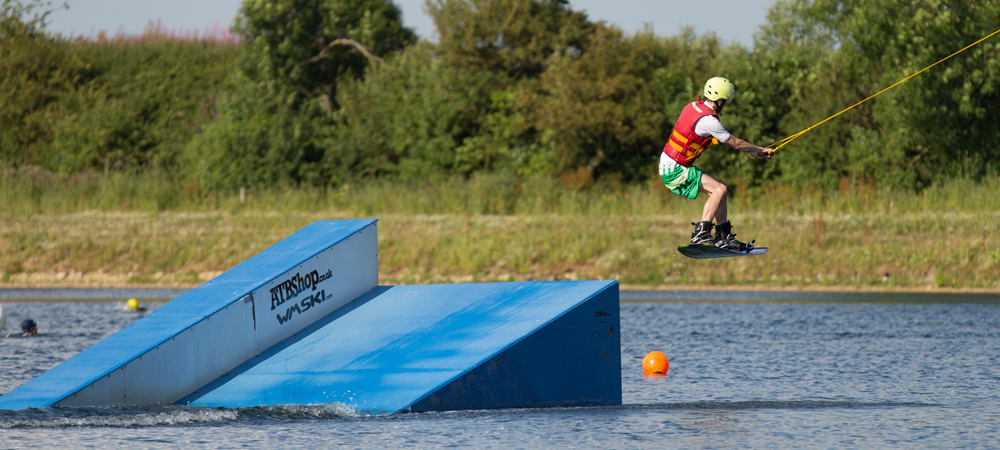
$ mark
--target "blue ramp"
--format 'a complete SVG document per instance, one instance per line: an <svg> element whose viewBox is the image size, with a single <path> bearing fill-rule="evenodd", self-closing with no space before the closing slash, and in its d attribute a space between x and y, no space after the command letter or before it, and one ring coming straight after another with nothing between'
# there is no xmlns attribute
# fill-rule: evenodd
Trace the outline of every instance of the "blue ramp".
<svg viewBox="0 0 1000 450"><path fill-rule="evenodd" d="M31 407L137 405L174 402L207 384L371 290L377 286L377 235L374 219L315 222L208 282L178 297L145 317L0 398L0 409L22 409Z"/></svg>
<svg viewBox="0 0 1000 450"><path fill-rule="evenodd" d="M379 287L177 402L197 406L245 407L262 405L342 403L359 411L375 414L410 411L621 404L621 390L618 285L615 281L566 281Z"/></svg>

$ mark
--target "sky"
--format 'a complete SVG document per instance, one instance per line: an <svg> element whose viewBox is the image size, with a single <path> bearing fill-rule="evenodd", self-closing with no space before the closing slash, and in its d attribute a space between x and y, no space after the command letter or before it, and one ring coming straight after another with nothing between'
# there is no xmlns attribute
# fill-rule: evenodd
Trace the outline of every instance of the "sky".
<svg viewBox="0 0 1000 450"><path fill-rule="evenodd" d="M651 24L655 33L664 36L677 35L685 24L692 26L699 35L712 30L725 42L737 42L749 47L753 45L753 33L765 22L766 12L774 0L570 0L572 9L586 12L591 20L615 24L628 33L640 30L647 23ZM49 16L49 31L74 36L91 36L102 30L113 34L120 31L130 34L141 34L150 21L159 21L165 29L183 32L198 31L203 34L214 27L229 27L239 8L242 0L65 0L70 6L69 10L58 10ZM425 0L394 0L402 10L405 25L415 30L420 37L434 39L434 23L423 10Z"/></svg>

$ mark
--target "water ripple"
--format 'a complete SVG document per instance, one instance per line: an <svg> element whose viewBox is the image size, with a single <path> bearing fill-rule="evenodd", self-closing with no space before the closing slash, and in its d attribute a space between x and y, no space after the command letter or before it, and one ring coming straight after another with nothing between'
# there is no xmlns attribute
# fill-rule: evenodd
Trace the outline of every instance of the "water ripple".
<svg viewBox="0 0 1000 450"><path fill-rule="evenodd" d="M804 409L826 409L830 408L851 409L911 407L931 407L940 405L931 403L911 402L868 402L825 400L803 400L801 401L730 401L714 402L708 401L673 403L643 404L630 404L624 407L628 409L651 410L716 410L725 411L770 409L781 410Z"/></svg>
<svg viewBox="0 0 1000 450"><path fill-rule="evenodd" d="M621 303L622 392L625 405L616 407L527 409L366 416L338 404L224 409L175 406L100 408L47 408L0 412L2 447L111 448L278 448L351 446L359 449L389 446L499 448L587 447L638 448L990 448L1000 439L1000 304L987 299L932 301L921 297L914 300L854 301L832 298L819 302L713 300ZM0 340L0 394L9 391L142 317L143 313L124 311L122 302L4 302L10 326L29 316L40 323L40 337ZM642 377L641 358L652 349L664 352L671 361L667 377ZM143 302L150 312L163 303Z"/></svg>
<svg viewBox="0 0 1000 450"><path fill-rule="evenodd" d="M17 411L0 411L0 429L27 428L99 427L134 427L181 426L211 424L224 424L233 422L248 423L275 423L285 421L294 421L359 417L358 413L348 406L338 403L315 405L285 405L243 408L212 408L171 405L106 407L63 407L33 408Z"/></svg>

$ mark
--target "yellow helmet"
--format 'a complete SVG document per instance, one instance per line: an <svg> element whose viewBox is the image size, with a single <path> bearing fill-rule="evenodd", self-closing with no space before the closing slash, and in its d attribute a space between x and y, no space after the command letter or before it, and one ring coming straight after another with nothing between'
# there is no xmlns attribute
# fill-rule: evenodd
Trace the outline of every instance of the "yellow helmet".
<svg viewBox="0 0 1000 450"><path fill-rule="evenodd" d="M709 100L715 101L721 99L729 100L735 97L735 86L728 79L720 77L714 77L707 81L704 88L704 95Z"/></svg>

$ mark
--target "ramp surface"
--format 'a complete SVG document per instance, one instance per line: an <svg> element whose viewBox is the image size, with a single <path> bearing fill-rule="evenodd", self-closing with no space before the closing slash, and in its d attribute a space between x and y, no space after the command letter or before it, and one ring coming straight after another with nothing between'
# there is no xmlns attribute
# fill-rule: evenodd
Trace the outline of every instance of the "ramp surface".
<svg viewBox="0 0 1000 450"><path fill-rule="evenodd" d="M182 295L138 321L0 398L0 409L23 409L29 407L171 403L212 381L297 331L377 286L377 245L374 219L315 222L201 286Z"/></svg>
<svg viewBox="0 0 1000 450"><path fill-rule="evenodd" d="M618 286L616 281L564 281L379 287L258 356L182 400L180 404L233 407L284 404L342 403L364 413L390 413L402 410L438 410L482 408L621 404Z"/></svg>

